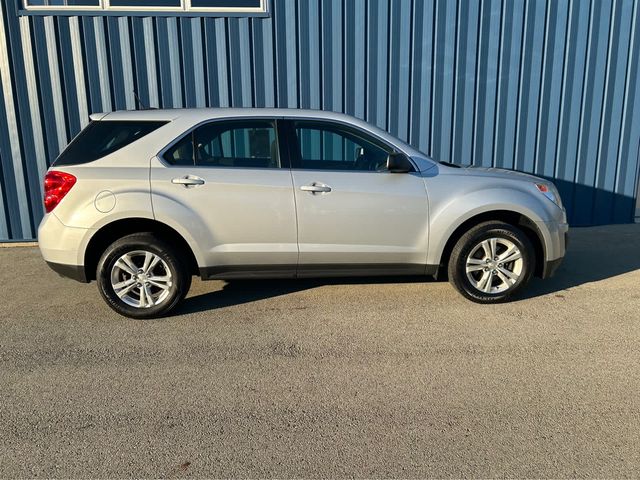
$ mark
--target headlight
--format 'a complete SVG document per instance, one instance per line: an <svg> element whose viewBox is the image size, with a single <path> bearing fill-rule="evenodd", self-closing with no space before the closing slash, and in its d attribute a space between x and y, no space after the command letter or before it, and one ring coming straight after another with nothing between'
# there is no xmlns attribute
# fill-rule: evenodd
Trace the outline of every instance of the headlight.
<svg viewBox="0 0 640 480"><path fill-rule="evenodd" d="M546 184L536 183L535 185L539 192L540 192L559 207L562 208L562 202L558 191L554 184Z"/></svg>

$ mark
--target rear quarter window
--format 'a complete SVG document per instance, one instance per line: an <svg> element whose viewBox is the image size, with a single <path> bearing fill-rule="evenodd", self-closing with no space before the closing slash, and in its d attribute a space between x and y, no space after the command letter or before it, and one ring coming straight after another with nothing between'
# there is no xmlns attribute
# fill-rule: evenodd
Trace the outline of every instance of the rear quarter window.
<svg viewBox="0 0 640 480"><path fill-rule="evenodd" d="M57 166L66 165L77 165L91 162L110 154L136 141L169 122L161 121L112 121L104 120L91 122L67 147L59 156L53 164Z"/></svg>

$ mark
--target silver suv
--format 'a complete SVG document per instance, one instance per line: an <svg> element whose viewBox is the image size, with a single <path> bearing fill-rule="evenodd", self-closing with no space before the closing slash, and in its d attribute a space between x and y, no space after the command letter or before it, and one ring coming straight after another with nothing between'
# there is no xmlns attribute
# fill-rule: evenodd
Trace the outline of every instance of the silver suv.
<svg viewBox="0 0 640 480"><path fill-rule="evenodd" d="M564 257L568 226L559 195L552 183L530 175L488 168L465 168L436 161L380 129L346 115L320 111L277 109L187 109L131 111L92 115L90 124L69 144L45 176L45 215L39 228L39 244L43 257L57 273L86 283L95 279L105 301L116 311L129 317L148 318L167 314L186 296L194 273L205 279L286 278L377 275L446 276L467 299L482 303L504 302L522 289L533 275L549 277Z"/></svg>

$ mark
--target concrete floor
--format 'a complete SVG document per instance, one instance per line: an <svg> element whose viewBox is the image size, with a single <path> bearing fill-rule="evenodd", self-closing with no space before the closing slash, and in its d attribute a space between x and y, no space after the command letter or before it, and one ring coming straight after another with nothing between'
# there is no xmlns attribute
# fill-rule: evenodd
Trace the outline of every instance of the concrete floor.
<svg viewBox="0 0 640 480"><path fill-rule="evenodd" d="M479 306L462 299L448 283L407 279L232 282L195 282L188 300L175 316L158 321L133 321L116 315L102 303L94 284L84 285L61 279L48 269L34 247L0 248L0 477L392 477L640 477L640 224L573 230L567 259L554 279L533 281L524 299L498 306Z"/></svg>

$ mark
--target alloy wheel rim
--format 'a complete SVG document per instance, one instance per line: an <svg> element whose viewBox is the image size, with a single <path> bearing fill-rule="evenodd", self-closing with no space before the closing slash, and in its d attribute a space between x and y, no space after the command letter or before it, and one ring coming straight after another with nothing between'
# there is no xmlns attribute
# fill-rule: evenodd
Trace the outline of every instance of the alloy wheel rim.
<svg viewBox="0 0 640 480"><path fill-rule="evenodd" d="M133 307L142 309L160 305L168 299L173 283L171 271L165 261L159 256L151 252L142 250L135 250L126 253L119 257L113 265L110 276L111 286L118 297L126 304Z"/></svg>
<svg viewBox="0 0 640 480"><path fill-rule="evenodd" d="M522 274L524 263L521 250L511 241L503 238L493 237L481 241L472 248L466 260L466 275L472 286L482 293L495 294L503 293L513 288Z"/></svg>

